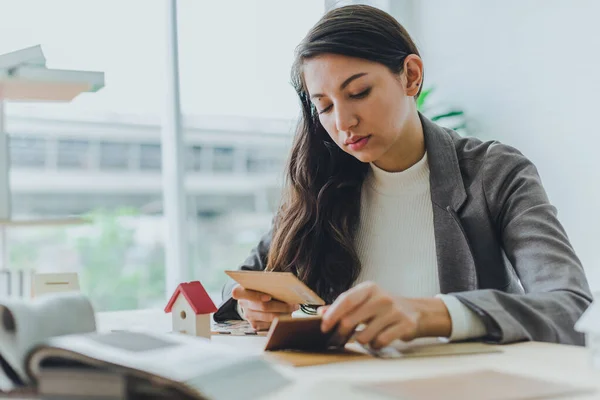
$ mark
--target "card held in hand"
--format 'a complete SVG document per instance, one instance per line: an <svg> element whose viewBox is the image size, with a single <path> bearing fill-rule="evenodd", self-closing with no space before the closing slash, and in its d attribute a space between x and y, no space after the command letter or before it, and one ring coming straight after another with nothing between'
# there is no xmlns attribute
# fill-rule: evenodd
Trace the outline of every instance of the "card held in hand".
<svg viewBox="0 0 600 400"><path fill-rule="evenodd" d="M271 296L275 299L290 304L319 305L325 305L325 302L320 297L293 274L289 272L242 271L238 270L236 271L225 271L226 274L246 289L262 292Z"/></svg>

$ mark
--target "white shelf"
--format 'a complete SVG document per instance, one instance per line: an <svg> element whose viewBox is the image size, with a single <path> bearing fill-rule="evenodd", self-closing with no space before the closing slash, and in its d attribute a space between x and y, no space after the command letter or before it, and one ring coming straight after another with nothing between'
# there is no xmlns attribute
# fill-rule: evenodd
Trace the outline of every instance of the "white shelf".
<svg viewBox="0 0 600 400"><path fill-rule="evenodd" d="M13 219L10 206L11 196L9 177L10 166L9 161L10 155L6 127L4 103L11 100L68 102L83 92L95 92L104 87L104 73L96 71L62 70L46 68L46 60L40 45L0 55L0 229L0 267L8 269L8 247L6 235L7 228L18 227L63 226L83 224L89 222L81 218L37 219L28 220Z"/></svg>
<svg viewBox="0 0 600 400"><path fill-rule="evenodd" d="M26 101L59 101L66 102L70 101L83 92L95 92L104 86L104 76L103 72L87 71L76 71L49 69L44 67L24 65L14 69L0 70L0 91L5 100Z"/></svg>
<svg viewBox="0 0 600 400"><path fill-rule="evenodd" d="M72 217L70 218L44 219L32 219L12 220L0 219L0 227L29 227L52 226L58 226L81 225L91 223L88 219L76 217Z"/></svg>

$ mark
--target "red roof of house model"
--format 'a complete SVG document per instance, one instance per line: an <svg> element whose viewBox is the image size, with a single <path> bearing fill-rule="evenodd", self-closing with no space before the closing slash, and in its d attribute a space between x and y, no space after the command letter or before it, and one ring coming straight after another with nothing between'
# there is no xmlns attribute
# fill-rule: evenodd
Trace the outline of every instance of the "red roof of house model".
<svg viewBox="0 0 600 400"><path fill-rule="evenodd" d="M177 288L165 308L165 312L167 313L171 312L173 305L180 294L182 293L192 308L196 315L201 314L206 314L216 312L217 308L202 285L199 281L193 281L188 283L181 283Z"/></svg>

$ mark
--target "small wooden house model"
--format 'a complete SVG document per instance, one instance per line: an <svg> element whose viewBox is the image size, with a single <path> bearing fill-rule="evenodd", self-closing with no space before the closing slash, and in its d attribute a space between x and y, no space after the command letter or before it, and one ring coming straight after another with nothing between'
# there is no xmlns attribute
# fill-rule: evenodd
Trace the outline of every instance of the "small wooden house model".
<svg viewBox="0 0 600 400"><path fill-rule="evenodd" d="M181 283L176 289L165 308L165 313L172 313L172 322L173 332L183 333L196 336L210 338L211 333L210 314L215 312L217 308L202 285L198 280L186 283Z"/></svg>

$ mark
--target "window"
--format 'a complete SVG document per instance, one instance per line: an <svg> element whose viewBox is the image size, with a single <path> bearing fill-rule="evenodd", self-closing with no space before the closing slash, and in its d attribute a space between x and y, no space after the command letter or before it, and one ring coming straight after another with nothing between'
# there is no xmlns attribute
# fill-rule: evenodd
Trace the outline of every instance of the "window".
<svg viewBox="0 0 600 400"><path fill-rule="evenodd" d="M270 173L281 172L284 165L284 161L280 157L268 155L264 156L250 152L247 161L247 171L250 173Z"/></svg>
<svg viewBox="0 0 600 400"><path fill-rule="evenodd" d="M96 93L85 93L64 104L10 102L10 115L20 115L32 140L12 143L11 152L15 163L53 167L53 173L22 167L18 175L27 185L15 185L12 195L14 215L43 219L75 214L89 216L90 224L66 227L30 227L11 231L9 251L11 268L34 268L40 272L79 272L82 292L89 296L97 311L162 307L166 298L165 223L161 174L162 161L160 124L166 107L166 29L155 29L166 24L165 3L134 0L119 2L62 0L60 8L51 2L12 0L9 18L0 13L0 54L40 43L50 68L104 71L107 86ZM186 170L191 172L186 179L188 223L184 237L188 240L189 280L200 280L211 295L217 294L227 277L222 271L240 264L270 225L280 190L279 181L259 171L278 171L277 160L289 152L290 122L298 116L298 101L288 79L295 46L324 12L323 0L252 1L218 2L182 0L178 1L180 85L183 136L190 141L184 151ZM32 2L37 14L45 18L31 18ZM90 9L94 9L94 18L88 18Z"/></svg>
<svg viewBox="0 0 600 400"><path fill-rule="evenodd" d="M188 148L187 155L187 171L194 171L198 172L203 170L203 161L205 158L203 154L204 150L202 146L198 145L194 145Z"/></svg>
<svg viewBox="0 0 600 400"><path fill-rule="evenodd" d="M114 169L123 170L128 168L130 157L130 151L131 145L127 143L120 143L100 142L100 169Z"/></svg>
<svg viewBox="0 0 600 400"><path fill-rule="evenodd" d="M46 140L42 138L24 137L9 137L11 166L16 167L43 167L46 162Z"/></svg>
<svg viewBox="0 0 600 400"><path fill-rule="evenodd" d="M234 149L230 147L215 147L213 150L213 171L218 172L232 172L234 169Z"/></svg>
<svg viewBox="0 0 600 400"><path fill-rule="evenodd" d="M160 144L140 144L140 169L145 170L160 170L162 161L161 148Z"/></svg>
<svg viewBox="0 0 600 400"><path fill-rule="evenodd" d="M57 160L57 165L59 168L82 169L89 169L91 166L91 161L90 146L88 140L79 140L61 139L58 141Z"/></svg>
<svg viewBox="0 0 600 400"><path fill-rule="evenodd" d="M165 299L164 223L162 213L162 188L159 172L161 163L159 126L164 104L165 29L155 29L165 24L165 2L149 2L145 0L130 0L123 2L60 0L56 3L22 0L9 0L0 15L0 54L40 44L49 68L104 72L106 86L97 92L83 93L68 102L11 102L7 106L8 128L27 129L12 145L13 158L21 165L47 165L52 171L22 167L18 172L19 182L13 181L12 200L13 218L42 220L77 215L85 216L89 223L57 226L29 226L11 231L8 239L9 265L11 269L33 269L37 272L78 272L82 293L89 297L96 311L162 307ZM94 18L88 18L93 8Z"/></svg>
<svg viewBox="0 0 600 400"><path fill-rule="evenodd" d="M199 114L198 134L205 134L215 145L206 145L205 160L194 165L211 165L215 176L188 177L189 189L197 200L188 204L188 215L198 216L191 224L190 237L190 265L192 276L200 280L208 291L220 299L220 289L228 276L222 271L240 265L270 226L274 212L279 203L284 164L291 145L294 122L300 112L297 95L288 81L295 48L307 32L319 19L325 8L324 0L309 1L303 0L269 1L201 2L190 0L180 0L180 47L181 106L188 115ZM221 21L216 15L229 15ZM240 73L240 60L243 60L243 73Z"/></svg>

